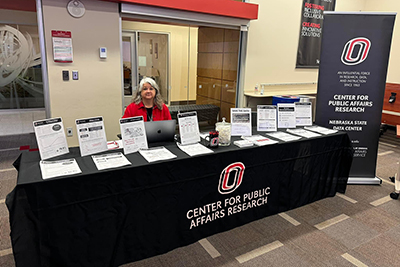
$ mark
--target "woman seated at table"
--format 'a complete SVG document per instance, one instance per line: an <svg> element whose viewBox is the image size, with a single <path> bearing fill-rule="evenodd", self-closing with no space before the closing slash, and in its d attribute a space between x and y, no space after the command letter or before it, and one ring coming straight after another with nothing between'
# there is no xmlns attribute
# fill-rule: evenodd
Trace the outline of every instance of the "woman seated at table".
<svg viewBox="0 0 400 267"><path fill-rule="evenodd" d="M171 116L168 107L164 103L160 94L159 87L155 81L151 78L146 77L141 80L138 90L133 93L132 103L126 108L123 118L126 118L138 116L143 116L144 121L150 121L171 120Z"/></svg>

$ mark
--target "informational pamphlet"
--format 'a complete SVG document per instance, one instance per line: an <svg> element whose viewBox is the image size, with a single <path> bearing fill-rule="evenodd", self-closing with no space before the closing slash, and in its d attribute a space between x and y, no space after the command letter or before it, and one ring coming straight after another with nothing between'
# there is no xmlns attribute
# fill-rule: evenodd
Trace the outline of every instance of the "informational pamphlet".
<svg viewBox="0 0 400 267"><path fill-rule="evenodd" d="M231 136L251 136L252 134L251 112L251 108L231 108Z"/></svg>
<svg viewBox="0 0 400 267"><path fill-rule="evenodd" d="M166 160L178 157L164 147L153 147L155 148L143 149L139 150L139 153L149 162L153 162L162 160Z"/></svg>
<svg viewBox="0 0 400 267"><path fill-rule="evenodd" d="M112 153L100 155L93 155L92 158L98 170L102 170L106 169L115 168L123 166L131 165L131 164L121 152L115 152L117 153Z"/></svg>
<svg viewBox="0 0 400 267"><path fill-rule="evenodd" d="M295 103L296 121L296 126L311 126L312 124L312 103L310 102L297 102Z"/></svg>
<svg viewBox="0 0 400 267"><path fill-rule="evenodd" d="M278 143L278 141L272 140L264 136L260 135L254 135L252 136L243 136L242 139L247 140L251 142L255 145L260 146L268 145Z"/></svg>
<svg viewBox="0 0 400 267"><path fill-rule="evenodd" d="M300 136L296 136L288 133L282 132L274 132L272 133L268 133L267 135L272 137L276 139L284 141L284 142L297 140L302 138Z"/></svg>
<svg viewBox="0 0 400 267"><path fill-rule="evenodd" d="M122 140L116 140L114 141L108 141L107 144L107 149L110 150L119 149L123 148L123 145Z"/></svg>
<svg viewBox="0 0 400 267"><path fill-rule="evenodd" d="M140 117L124 118L120 119L120 127L123 145L124 155L136 152L141 148L147 149L148 145L146 136L143 116L138 116Z"/></svg>
<svg viewBox="0 0 400 267"><path fill-rule="evenodd" d="M315 125L307 127L304 127L304 129L320 133L326 135L332 134L337 132L337 130L330 129L323 127Z"/></svg>
<svg viewBox="0 0 400 267"><path fill-rule="evenodd" d="M194 156L204 154L212 153L215 152L210 149L199 143L192 144L186 145L182 145L178 143L177 142L177 146L184 152L190 156Z"/></svg>
<svg viewBox="0 0 400 267"><path fill-rule="evenodd" d="M77 118L76 123L78 138L80 147L81 157L105 151L107 150L107 142L104 125L103 118L101 117L92 117L94 118L78 119Z"/></svg>
<svg viewBox="0 0 400 267"><path fill-rule="evenodd" d="M276 106L270 105L257 105L257 131L277 131L277 115Z"/></svg>
<svg viewBox="0 0 400 267"><path fill-rule="evenodd" d="M193 144L199 142L200 142L200 135L198 122L197 113L196 111L192 111L194 112L178 113L177 117L178 117L179 130L181 142L179 142L183 145Z"/></svg>
<svg viewBox="0 0 400 267"><path fill-rule="evenodd" d="M309 138L318 137L322 135L314 132L299 128L296 129L287 129L287 132L307 138Z"/></svg>
<svg viewBox="0 0 400 267"><path fill-rule="evenodd" d="M246 147L250 147L254 145L253 142L246 140L236 140L232 143L235 143L233 144L241 148Z"/></svg>
<svg viewBox="0 0 400 267"><path fill-rule="evenodd" d="M57 161L40 161L40 167L43 179L47 179L57 177L71 175L77 174L82 172L74 158L70 159L66 159Z"/></svg>
<svg viewBox="0 0 400 267"><path fill-rule="evenodd" d="M41 159L43 160L69 153L68 145L66 139L63 123L61 118L53 118L51 119L42 120L38 121L34 121L33 125L38 146Z"/></svg>
<svg viewBox="0 0 400 267"><path fill-rule="evenodd" d="M296 121L295 104L293 103L279 103L277 104L278 112L278 128L295 128L296 126Z"/></svg>

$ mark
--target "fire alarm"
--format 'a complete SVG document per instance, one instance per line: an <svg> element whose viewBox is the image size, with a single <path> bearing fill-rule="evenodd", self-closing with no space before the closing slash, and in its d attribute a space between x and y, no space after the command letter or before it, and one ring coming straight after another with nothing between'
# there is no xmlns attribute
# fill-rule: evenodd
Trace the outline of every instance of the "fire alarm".
<svg viewBox="0 0 400 267"><path fill-rule="evenodd" d="M85 13L85 7L81 1L77 0L71 0L67 5L67 9L69 14L73 17L78 18L82 17Z"/></svg>

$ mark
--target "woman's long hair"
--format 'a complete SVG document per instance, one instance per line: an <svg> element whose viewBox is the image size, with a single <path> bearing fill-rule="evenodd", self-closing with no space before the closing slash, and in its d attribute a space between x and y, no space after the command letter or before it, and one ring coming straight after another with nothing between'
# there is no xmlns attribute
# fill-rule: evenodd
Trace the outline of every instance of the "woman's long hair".
<svg viewBox="0 0 400 267"><path fill-rule="evenodd" d="M138 90L136 90L133 94L132 102L136 104L138 104L143 101L142 100L141 91L142 93L145 83L146 83L150 84L155 90L154 105L156 105L161 111L164 103L164 102L160 94L158 85L153 79L148 77L144 77L140 82Z"/></svg>

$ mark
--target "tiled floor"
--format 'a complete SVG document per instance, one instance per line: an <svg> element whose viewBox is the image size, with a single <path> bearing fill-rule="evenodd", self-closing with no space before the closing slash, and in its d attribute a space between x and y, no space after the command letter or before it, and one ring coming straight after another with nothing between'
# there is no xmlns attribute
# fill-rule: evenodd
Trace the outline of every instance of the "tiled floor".
<svg viewBox="0 0 400 267"><path fill-rule="evenodd" d="M132 267L152 266L156 267L181 266L243 266L247 267L262 266L276 266L280 267L293 266L397 266L400 261L400 255L397 250L400 245L400 200L393 200L387 197L393 191L394 185L387 179L397 171L400 154L400 139L392 138L395 131L388 131L380 140L378 155L377 176L383 179L382 185L349 185L345 195L338 194L334 197L321 200L303 207L256 221L229 231L217 234L185 247L179 248L163 255L124 265ZM23 145L34 145L35 141L33 133L13 138L13 142L5 142L4 136L0 138L0 266L14 266L9 235L8 211L5 206L4 199L15 185L17 173L11 165L20 152L14 148Z"/></svg>

